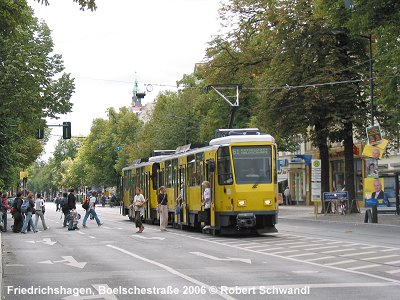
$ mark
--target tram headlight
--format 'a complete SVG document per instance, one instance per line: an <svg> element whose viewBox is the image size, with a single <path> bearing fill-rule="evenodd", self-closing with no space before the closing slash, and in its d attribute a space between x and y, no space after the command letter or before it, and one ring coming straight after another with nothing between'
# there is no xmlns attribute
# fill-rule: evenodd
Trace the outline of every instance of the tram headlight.
<svg viewBox="0 0 400 300"><path fill-rule="evenodd" d="M238 200L238 205L239 207L243 207L246 206L246 200Z"/></svg>
<svg viewBox="0 0 400 300"><path fill-rule="evenodd" d="M266 200L264 200L264 205L268 206L272 204L272 201L268 199Z"/></svg>

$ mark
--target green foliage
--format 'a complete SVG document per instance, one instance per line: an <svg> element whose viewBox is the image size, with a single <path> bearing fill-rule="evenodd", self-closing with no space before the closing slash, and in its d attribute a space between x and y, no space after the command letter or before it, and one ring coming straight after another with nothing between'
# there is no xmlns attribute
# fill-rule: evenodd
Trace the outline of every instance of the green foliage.
<svg viewBox="0 0 400 300"><path fill-rule="evenodd" d="M80 6L82 11L83 10L88 9L92 11L96 10L97 8L96 1L94 0L73 0L73 2L78 3ZM48 5L50 4L49 0L35 0L38 2L43 4L47 6Z"/></svg>
<svg viewBox="0 0 400 300"><path fill-rule="evenodd" d="M54 117L58 114L70 112L72 105L69 100L74 90L74 84L69 74L63 73L64 68L61 56L53 53L53 43L50 35L50 31L46 24L37 20L33 15L31 9L27 6L25 1L11 1L7 0L0 3L0 22L1 26L0 35L0 117L2 124L0 131L0 164L2 168L0 184L5 187L15 186L19 171L27 167L39 156L43 149L42 142L35 140L36 129L44 125L43 118L48 117Z"/></svg>

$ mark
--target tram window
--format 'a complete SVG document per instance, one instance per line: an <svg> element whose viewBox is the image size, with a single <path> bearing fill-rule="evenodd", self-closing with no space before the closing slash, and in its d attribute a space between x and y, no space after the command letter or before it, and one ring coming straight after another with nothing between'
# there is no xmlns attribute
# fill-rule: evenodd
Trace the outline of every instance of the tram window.
<svg viewBox="0 0 400 300"><path fill-rule="evenodd" d="M188 155L188 166L187 164L188 184L190 186L195 186L196 184L196 176L195 163L195 159L194 155L190 155L189 157Z"/></svg>
<svg viewBox="0 0 400 300"><path fill-rule="evenodd" d="M228 147L222 147L218 149L218 161L217 165L218 175L218 181L220 185L228 185L233 183L232 169L231 164L229 149Z"/></svg>
<svg viewBox="0 0 400 300"><path fill-rule="evenodd" d="M272 151L271 146L238 146L236 147L232 147L232 153L235 171L236 183L241 184L272 183L272 163L271 165L272 157Z"/></svg>
<svg viewBox="0 0 400 300"><path fill-rule="evenodd" d="M166 186L169 188L173 187L172 186L172 166L171 161L167 161L166 164Z"/></svg>

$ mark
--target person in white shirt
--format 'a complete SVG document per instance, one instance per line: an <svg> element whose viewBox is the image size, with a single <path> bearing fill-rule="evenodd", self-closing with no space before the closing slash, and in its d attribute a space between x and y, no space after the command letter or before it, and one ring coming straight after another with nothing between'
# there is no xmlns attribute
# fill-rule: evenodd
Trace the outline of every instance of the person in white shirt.
<svg viewBox="0 0 400 300"><path fill-rule="evenodd" d="M202 205L204 205L204 211L206 212L205 225L202 229L206 229L210 228L210 218L211 198L211 186L209 181L203 181L202 186L205 188L203 194Z"/></svg>
<svg viewBox="0 0 400 300"><path fill-rule="evenodd" d="M46 225L44 217L44 213L43 213L45 205L43 198L42 198L40 193L38 193L35 202L35 228L39 228L37 226L39 217L41 218L42 224L44 230L47 230L48 228Z"/></svg>
<svg viewBox="0 0 400 300"><path fill-rule="evenodd" d="M94 208L95 207L96 199L96 192L92 192L91 197L89 201L89 206L86 210L86 212L82 225L83 227L87 227L86 224L87 218L88 220L89 215L92 215L96 221L97 225L100 226L103 224L98 217L96 212Z"/></svg>
<svg viewBox="0 0 400 300"><path fill-rule="evenodd" d="M145 202L146 202L142 193L141 188L137 187L136 186L134 199L132 205L135 211L135 220L136 228L138 228L137 234L143 232L144 228L143 224L141 219L144 214Z"/></svg>

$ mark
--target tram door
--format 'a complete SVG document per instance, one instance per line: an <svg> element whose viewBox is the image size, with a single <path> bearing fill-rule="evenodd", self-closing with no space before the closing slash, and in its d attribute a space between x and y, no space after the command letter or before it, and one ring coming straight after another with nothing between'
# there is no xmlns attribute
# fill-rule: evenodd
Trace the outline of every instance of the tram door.
<svg viewBox="0 0 400 300"><path fill-rule="evenodd" d="M145 174L144 187L143 193L145 198L147 202L146 203L145 215L145 219L150 219L150 201L148 201L150 197L150 186L149 184L150 180L150 176L149 172L146 172Z"/></svg>
<svg viewBox="0 0 400 300"><path fill-rule="evenodd" d="M180 166L179 168L178 175L178 180L179 192L181 196L182 200L182 206L181 213L179 217L181 218L181 223L186 224L187 224L188 217L188 213L186 197L187 193L187 191L186 170L184 166Z"/></svg>
<svg viewBox="0 0 400 300"><path fill-rule="evenodd" d="M214 197L215 193L215 175L214 177L215 171L215 160L211 159L210 159L206 161L206 180L210 182L211 194L210 218L210 223L211 227L215 227L215 201Z"/></svg>

